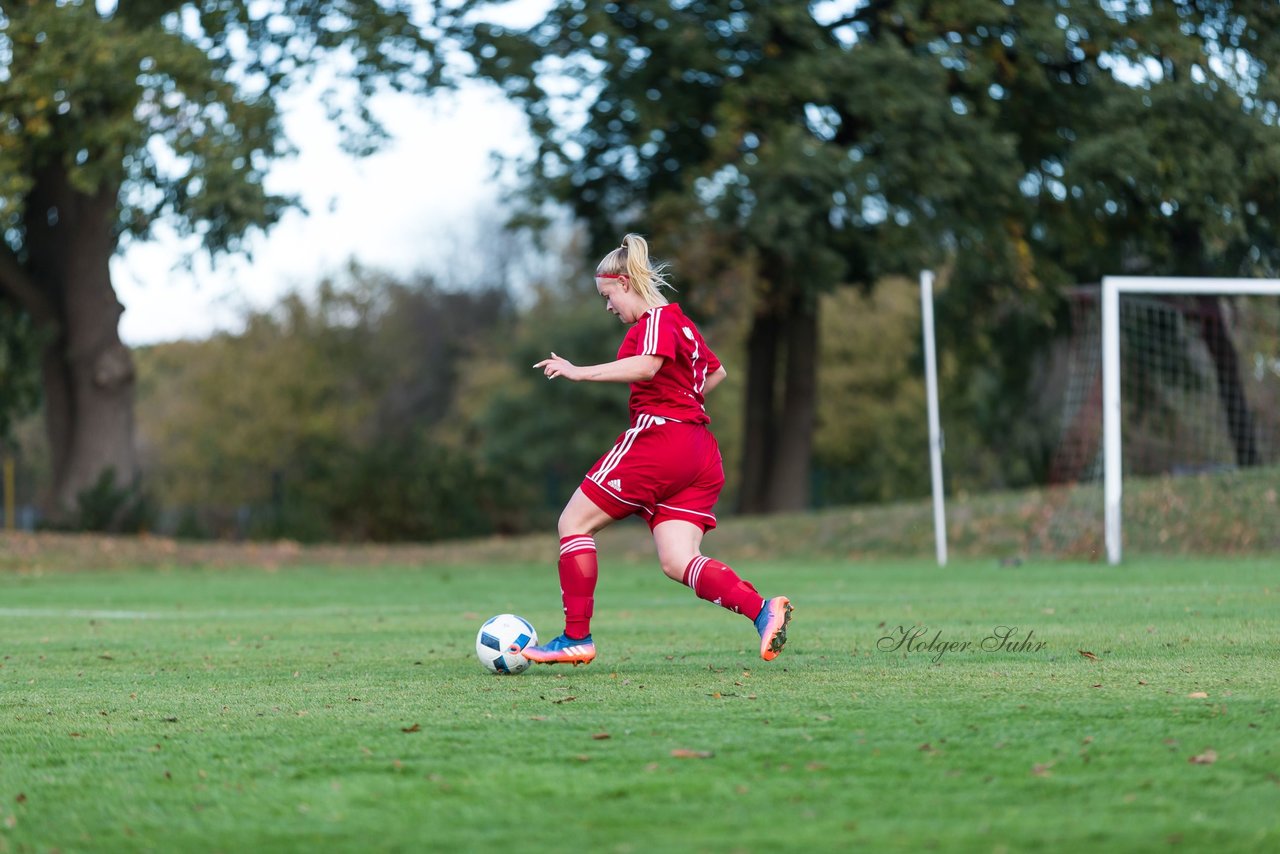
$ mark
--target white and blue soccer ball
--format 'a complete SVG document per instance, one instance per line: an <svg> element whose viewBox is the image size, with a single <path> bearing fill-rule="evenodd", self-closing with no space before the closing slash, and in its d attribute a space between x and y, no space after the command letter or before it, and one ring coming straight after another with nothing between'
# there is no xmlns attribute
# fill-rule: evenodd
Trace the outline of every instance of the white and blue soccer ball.
<svg viewBox="0 0 1280 854"><path fill-rule="evenodd" d="M537 634L530 622L514 614L501 614L491 618L482 625L476 637L476 654L481 663L492 673L512 675L521 673L529 667L530 661L521 654L522 650L537 643Z"/></svg>

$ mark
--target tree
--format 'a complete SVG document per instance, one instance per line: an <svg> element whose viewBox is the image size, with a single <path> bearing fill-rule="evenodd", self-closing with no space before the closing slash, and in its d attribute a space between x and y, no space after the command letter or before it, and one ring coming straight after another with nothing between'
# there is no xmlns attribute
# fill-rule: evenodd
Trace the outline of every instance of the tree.
<svg viewBox="0 0 1280 854"><path fill-rule="evenodd" d="M593 228L596 252L609 248L626 227L660 234L681 254L709 253L727 264L748 260L753 270L737 280L737 297L750 305L741 507L749 511L795 509L807 503L815 417L818 295L849 282L871 286L880 276L946 263L952 276L945 314L969 361L1000 376L1002 391L1026 385L1028 357L1052 326L1057 285L1090 279L1136 257L1218 270L1274 265L1277 156L1274 85L1264 73L1274 55L1277 11L1251 4L1204 2L1129 5L1082 0L1019 4L981 0L801 4L771 0L640 0L600 3L560 0L539 23L513 29L488 14L505 3L466 0L438 11L441 29L473 58L473 74L497 82L527 113L536 145L523 167L533 203L564 201ZM1226 131L1212 147L1232 156L1204 164L1187 142ZM1228 196L1212 191L1221 171L1245 163Z"/></svg>
<svg viewBox="0 0 1280 854"><path fill-rule="evenodd" d="M37 347L30 318L15 310L5 299L0 299L0 389L4 389L0 401L0 449L12 441L16 422L35 409L39 400L39 380L38 361L36 357Z"/></svg>
<svg viewBox="0 0 1280 854"><path fill-rule="evenodd" d="M820 320L822 368L819 374L818 424L815 434L815 499L829 505L894 501L929 494L928 451L927 423L919 415L926 405L923 372L917 356L920 331L920 302L916 281L892 277L873 290L845 288L824 296Z"/></svg>
<svg viewBox="0 0 1280 854"><path fill-rule="evenodd" d="M139 472L134 437L135 372L132 357L117 333L121 307L113 289L107 262L124 241L146 239L155 223L165 220L184 236L196 236L211 254L239 251L248 232L269 227L295 201L268 191L263 181L270 163L291 151L282 131L277 99L290 85L310 80L321 62L331 62L338 76L323 96L352 153L367 153L381 140L382 131L367 104L379 84L422 93L434 82L426 41L412 14L417 4L404 0L346 0L323 4L307 0L117 0L110 2L15 0L0 10L0 293L8 305L17 307L43 338L42 379L46 420L54 471L53 502L63 511L106 471L113 471L117 483L131 483Z"/></svg>
<svg viewBox="0 0 1280 854"><path fill-rule="evenodd" d="M1022 50L1002 53L996 74L975 74L962 93L967 102L991 107L981 96L990 78L1010 107L1001 111L1001 125L1019 141L1019 157L1026 167L1020 191L1031 204L1019 224L1019 250L1030 266L1024 289L1003 288L982 269L989 261L980 244L964 243L939 319L944 345L961 353L973 378L964 404L989 436L1000 436L1008 449L1010 428L1024 419L1024 398L1035 384L1033 354L1068 326L1069 305L1054 285L1095 281L1109 273L1178 275L1275 276L1280 269L1275 223L1280 215L1280 136L1276 135L1278 79L1267 72L1280 57L1279 10L1261 4L1177 2L1149 8L1073 2L1027 33L1062 34L1065 50L1052 64ZM1202 306L1206 332L1223 346L1213 354L1224 394L1224 410L1243 465L1248 459L1247 414L1227 406L1225 395L1240 384L1237 359L1216 307ZM1022 442L1031 471L1047 477L1049 455L1032 442ZM1036 295L1023 303L1026 288Z"/></svg>
<svg viewBox="0 0 1280 854"><path fill-rule="evenodd" d="M511 513L504 489L481 463L474 447L453 445L439 434L448 432L462 392L464 368L475 350L488 351L506 333L512 310L508 291L493 287L451 292L424 278L407 283L352 265L340 279L322 280L311 299L289 293L270 310L247 314L243 333L221 333L203 341L182 341L140 349L140 431L149 483L168 510L182 508L189 522L184 533L249 532L312 539L429 539L491 532ZM241 508L253 510L252 524L246 524Z"/></svg>

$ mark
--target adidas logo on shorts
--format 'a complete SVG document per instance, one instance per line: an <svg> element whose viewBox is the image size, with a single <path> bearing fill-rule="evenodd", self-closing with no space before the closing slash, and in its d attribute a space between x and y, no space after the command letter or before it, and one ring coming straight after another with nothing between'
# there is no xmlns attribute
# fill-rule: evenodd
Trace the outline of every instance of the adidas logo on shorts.
<svg viewBox="0 0 1280 854"><path fill-rule="evenodd" d="M607 485L613 490L617 492L621 492L621 483L620 479L614 479L607 481Z"/></svg>

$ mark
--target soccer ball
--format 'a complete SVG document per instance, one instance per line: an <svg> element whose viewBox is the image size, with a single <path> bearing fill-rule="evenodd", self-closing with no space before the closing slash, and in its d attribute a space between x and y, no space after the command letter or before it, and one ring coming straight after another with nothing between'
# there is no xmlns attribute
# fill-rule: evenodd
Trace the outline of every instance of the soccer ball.
<svg viewBox="0 0 1280 854"><path fill-rule="evenodd" d="M520 654L525 647L537 644L537 632L527 620L512 614L501 614L491 618L481 626L476 639L476 653L480 662L493 673L513 675L521 673L529 667L530 661Z"/></svg>

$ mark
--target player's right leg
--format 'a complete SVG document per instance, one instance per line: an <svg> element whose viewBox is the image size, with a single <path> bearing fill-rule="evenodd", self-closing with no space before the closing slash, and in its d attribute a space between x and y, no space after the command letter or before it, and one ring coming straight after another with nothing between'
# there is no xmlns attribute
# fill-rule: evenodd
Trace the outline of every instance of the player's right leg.
<svg viewBox="0 0 1280 854"><path fill-rule="evenodd" d="M558 568L565 619L565 630L561 635L542 645L526 648L522 654L531 661L544 664L565 663L578 664L591 662L596 654L590 631L590 620L593 613L594 593L598 577L598 567L594 534L615 520L597 506L578 488L561 514L558 527L560 538L560 554Z"/></svg>

